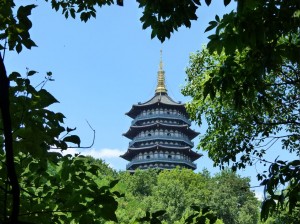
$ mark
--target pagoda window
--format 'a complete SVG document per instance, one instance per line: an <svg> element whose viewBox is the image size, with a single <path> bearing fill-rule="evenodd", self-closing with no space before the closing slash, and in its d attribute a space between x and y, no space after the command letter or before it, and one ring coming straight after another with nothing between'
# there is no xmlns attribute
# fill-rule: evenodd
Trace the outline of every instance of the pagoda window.
<svg viewBox="0 0 300 224"><path fill-rule="evenodd" d="M167 136L171 136L171 133L169 132L168 131Z"/></svg>
<svg viewBox="0 0 300 224"><path fill-rule="evenodd" d="M150 159L150 156L148 155L147 154L146 159Z"/></svg>
<svg viewBox="0 0 300 224"><path fill-rule="evenodd" d="M145 152L143 155L144 160L146 157L147 159L148 153Z"/></svg>

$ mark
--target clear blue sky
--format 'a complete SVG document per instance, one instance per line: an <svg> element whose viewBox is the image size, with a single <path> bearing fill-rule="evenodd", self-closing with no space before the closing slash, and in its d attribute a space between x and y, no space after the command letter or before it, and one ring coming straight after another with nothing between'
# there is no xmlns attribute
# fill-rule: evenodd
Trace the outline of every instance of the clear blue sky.
<svg viewBox="0 0 300 224"><path fill-rule="evenodd" d="M162 44L156 39L150 40L150 30L142 30L142 25L139 20L141 11L135 1L127 0L124 7L114 6L99 8L97 14L97 18L85 23L71 19L66 20L60 13L52 10L50 4L43 1L25 1L39 6L33 10L31 18L33 23L31 35L38 47L31 50L25 50L19 55L14 52L6 52L5 62L8 72L17 71L25 75L27 67L40 72L38 76L41 81L47 71L52 71L55 81L47 84L46 88L61 102L51 108L56 111L64 113L67 118L65 122L68 127L77 127L77 133L81 138L83 147L89 145L94 135L86 123L87 119L96 131L95 145L89 150L79 150L84 154L90 154L104 159L113 167L118 170L124 170L127 162L117 156L126 151L129 140L121 135L129 128L131 119L124 115L134 103L143 102L151 98L154 94L161 48L163 52L163 59L166 76L166 83L169 94L174 100L185 102L189 100L181 95L180 90L185 82L185 72L189 59L189 54L200 49L202 45L207 43L208 34L204 33L209 21L214 19L216 14L221 15L232 10L234 5L230 5L225 8L219 1L215 1L210 7L202 6L198 13L199 20L192 23L191 29L182 28ZM204 156L197 161L198 171L206 168L213 173L219 170L212 167L212 163L204 152ZM253 185L257 185L255 167L239 172L242 176L251 176ZM197 131L204 133L206 127L193 126ZM196 146L199 139L194 140Z"/></svg>

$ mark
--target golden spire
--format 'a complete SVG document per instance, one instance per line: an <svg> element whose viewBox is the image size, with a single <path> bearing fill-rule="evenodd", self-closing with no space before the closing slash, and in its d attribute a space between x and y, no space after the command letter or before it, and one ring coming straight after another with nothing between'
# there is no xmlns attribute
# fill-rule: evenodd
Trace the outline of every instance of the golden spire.
<svg viewBox="0 0 300 224"><path fill-rule="evenodd" d="M165 73L163 69L162 54L162 50L160 50L160 61L158 75L156 91L155 92L156 94L161 93L167 93L167 90L165 86Z"/></svg>

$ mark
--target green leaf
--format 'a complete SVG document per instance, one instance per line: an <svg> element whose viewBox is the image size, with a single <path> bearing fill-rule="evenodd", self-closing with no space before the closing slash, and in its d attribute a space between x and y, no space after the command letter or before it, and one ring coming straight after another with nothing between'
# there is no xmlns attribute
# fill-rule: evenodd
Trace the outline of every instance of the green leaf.
<svg viewBox="0 0 300 224"><path fill-rule="evenodd" d="M71 128L67 127L66 132L67 130L67 133L71 132L75 130L76 130L76 126L75 128Z"/></svg>
<svg viewBox="0 0 300 224"><path fill-rule="evenodd" d="M275 201L271 199L266 199L268 200L263 201L261 209L261 220L264 221L268 219L270 212L274 210L276 206L276 205Z"/></svg>
<svg viewBox="0 0 300 224"><path fill-rule="evenodd" d="M211 3L211 0L205 0L205 2L207 5L208 7Z"/></svg>
<svg viewBox="0 0 300 224"><path fill-rule="evenodd" d="M28 72L27 75L30 76L31 76L37 73L38 72L32 70Z"/></svg>
<svg viewBox="0 0 300 224"><path fill-rule="evenodd" d="M17 72L12 72L9 76L9 80L12 81L16 80L18 78L22 76Z"/></svg>
<svg viewBox="0 0 300 224"><path fill-rule="evenodd" d="M109 187L111 188L115 187L115 185L119 183L119 179L118 179L111 181Z"/></svg>
<svg viewBox="0 0 300 224"><path fill-rule="evenodd" d="M27 49L31 49L33 47L37 47L37 46L34 41L33 41L30 39L23 39L22 43Z"/></svg>
<svg viewBox="0 0 300 224"><path fill-rule="evenodd" d="M79 148L80 146L80 142L81 142L80 138L76 135L71 135L66 137L62 140L64 141L67 142L70 142L78 145Z"/></svg>
<svg viewBox="0 0 300 224"><path fill-rule="evenodd" d="M70 9L70 14L73 19L75 19L76 15L75 14L75 9L73 8Z"/></svg>
<svg viewBox="0 0 300 224"><path fill-rule="evenodd" d="M22 51L22 47L21 43L19 43L16 45L16 49L17 53L20 53Z"/></svg>
<svg viewBox="0 0 300 224"><path fill-rule="evenodd" d="M232 0L224 0L224 5L227 6L231 1Z"/></svg>
<svg viewBox="0 0 300 224"><path fill-rule="evenodd" d="M38 105L42 108L48 107L49 106L53 104L53 103L57 103L60 102L56 100L53 95L48 92L48 91L44 89L40 89L42 90L37 91L37 95L34 97L37 99L38 103Z"/></svg>
<svg viewBox="0 0 300 224"><path fill-rule="evenodd" d="M154 212L152 215L152 217L156 218L165 214L166 212L166 210L161 210Z"/></svg>
<svg viewBox="0 0 300 224"><path fill-rule="evenodd" d="M27 16L31 15L31 10L36 7L38 6L36 5L33 4L25 6L20 6L18 10L17 15L19 19L25 16L27 17Z"/></svg>

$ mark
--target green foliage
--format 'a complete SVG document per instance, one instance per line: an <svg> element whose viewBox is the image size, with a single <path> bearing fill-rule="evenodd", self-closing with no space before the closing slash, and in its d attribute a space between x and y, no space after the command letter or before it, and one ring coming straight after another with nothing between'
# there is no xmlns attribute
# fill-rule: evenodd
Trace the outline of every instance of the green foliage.
<svg viewBox="0 0 300 224"><path fill-rule="evenodd" d="M106 185L102 186L98 181L98 173L86 158L81 156L72 158L69 155L61 158L57 165L49 163L47 170L41 170L37 161L28 159L30 162L25 170L21 175L25 177L24 181L20 181L22 191L21 196L22 200L21 203L20 220L35 223L49 223L50 220L56 220L55 223L81 223L87 220L91 223L101 223L101 219L104 219L117 221L115 213L118 204L115 199L117 195L110 191L111 187Z"/></svg>
<svg viewBox="0 0 300 224"><path fill-rule="evenodd" d="M208 124L208 128L198 147L206 150L215 163L223 168L227 164L231 164L233 170L244 168L257 162L267 163L271 164L268 173L257 174L268 194L262 206L262 219L265 220L271 212L287 204L290 212L299 206L299 160L285 161L278 160L272 161L266 161L264 157L267 151L277 142L281 142L282 149L299 155L299 107L300 43L299 27L300 19L299 14L300 8L299 1L281 1L238 1L237 10L225 15L221 19L217 17L211 23L207 30L215 29L215 34L211 35L207 48L191 56L189 66L187 70L188 82L182 93L192 97L192 101L187 105L191 118L201 125L204 118ZM280 185L286 189L281 192L276 191Z"/></svg>
<svg viewBox="0 0 300 224"><path fill-rule="evenodd" d="M253 63L248 55L248 50L242 53L236 52L235 56L227 55L223 51L219 56L216 52L211 55L206 48L191 57L190 66L187 70L188 82L182 93L189 95L194 99L186 106L192 117L200 126L204 115L209 127L200 142L199 147L207 151L214 162L222 167L230 161L233 170L243 168L247 165L251 165L258 161L266 162L264 158L265 153L276 141L281 140L282 149L299 154L299 145L297 136L299 136L299 113L297 109L299 105L299 90L297 78L300 73L299 64L283 63L280 71L268 73L259 79L247 73L253 69L248 63ZM267 218L270 211L276 208L274 200L281 202L288 198L290 210L296 207L299 200L298 196L299 188L299 176L295 174L299 171L299 160L287 161L275 160L269 168L269 174L259 174L258 178L264 181L260 184L265 186L270 198L263 204L262 215L263 219ZM280 196L276 193L278 186L287 184L291 185ZM232 62L231 66L227 65L228 61Z"/></svg>
<svg viewBox="0 0 300 224"><path fill-rule="evenodd" d="M167 212L164 210L161 210L151 213L147 211L145 216L141 218L138 219L139 222L144 222L142 223L146 222L152 224L160 224L163 222L158 218L161 216L165 214Z"/></svg>
<svg viewBox="0 0 300 224"><path fill-rule="evenodd" d="M47 108L51 105L58 102L48 91L42 88L40 89L36 89L31 85L28 77L22 78L20 74L14 71L9 77L11 84L10 93L12 125L14 141L14 148L15 152L19 152L28 153L35 158L42 158L47 156L47 151L51 148L67 149L67 141L59 137L62 135L69 134L63 126L62 127L64 116L62 113L56 113ZM47 75L42 83L44 84L52 79L52 77ZM32 70L27 73L32 75Z"/></svg>
<svg viewBox="0 0 300 224"><path fill-rule="evenodd" d="M81 15L80 16L81 21L87 22L91 17L97 18L96 17L96 11L95 6L101 7L105 5L109 5L113 4L113 0L91 0L87 1L71 0L65 0L61 1L55 0L51 0L51 4L53 9L57 11L61 10L62 14L64 15L66 19L70 16L75 19L77 14ZM44 0L47 2L50 0Z"/></svg>
<svg viewBox="0 0 300 224"><path fill-rule="evenodd" d="M25 6L20 6L17 11L17 15L15 17L13 14L13 9L15 6L14 1L10 0L5 1L1 1L0 6L0 41L6 39L8 43L9 50L16 50L19 54L22 50L23 46L30 49L36 45L30 37L29 31L32 27L32 23L28 17L31 13L32 9L37 6L32 4ZM0 43L0 50L3 50L6 46Z"/></svg>
<svg viewBox="0 0 300 224"><path fill-rule="evenodd" d="M194 209L194 214L191 215L184 220L184 223L189 224L212 224L217 223L217 217L215 213L211 212L209 207L206 207L201 210L202 209L198 206L192 206L193 211Z"/></svg>
<svg viewBox="0 0 300 224"><path fill-rule="evenodd" d="M142 170L137 170L134 174L134 178L127 172L126 172L121 175L122 179L121 183L122 182L126 183L126 187L127 191L132 193L134 195L132 196L140 197L147 196L151 194L154 186L157 184L157 177L158 171L159 170L151 169L146 172Z"/></svg>
<svg viewBox="0 0 300 224"><path fill-rule="evenodd" d="M200 4L200 0L194 1L190 0L172 1L155 1L137 0L139 7L144 9L143 12L143 16L139 19L143 24L143 29L150 27L152 28L151 38L156 37L163 42L166 38L170 38L171 34L176 30L183 25L187 27L191 27L191 20L197 20L196 10Z"/></svg>
<svg viewBox="0 0 300 224"><path fill-rule="evenodd" d="M199 0L186 0L174 1L172 0L158 1L135 0L143 11L143 15L140 19L143 29L150 27L151 29L151 38L157 37L162 43L166 38L170 38L172 33L182 26L191 27L191 21L197 20L197 10L201 4ZM10 50L22 51L22 45L29 49L34 46L36 46L30 37L29 31L32 25L32 24L28 17L31 13L31 10L37 5L20 6L16 18L13 14L13 9L15 5L13 0L1 1L0 10L0 40L8 39L9 47ZM85 1L79 0L45 0L46 2L50 2L53 9L62 13L66 19L79 17L81 21L86 22L92 18L96 18L97 7L108 6L114 4L114 0L89 0ZM123 6L123 0L116 0L117 5ZM224 0L224 5L227 6L232 0ZM211 0L205 0L206 5L210 5ZM6 47L4 45L0 45L0 50Z"/></svg>
<svg viewBox="0 0 300 224"><path fill-rule="evenodd" d="M252 224L257 223L259 204L253 193L249 189L249 179L240 177L229 171L225 171L213 177L206 171L196 174L193 171L185 169L175 169L173 170L165 170L158 173L154 170L138 170L135 174L130 174L126 172L120 175L120 183L122 189L117 189L125 193L125 197L118 200L119 204L117 215L120 223L135 223L136 220L143 221L147 223L174 223L178 224L185 223L222 223L221 220L225 223L233 223ZM141 194L141 189L147 182L151 183L146 193Z"/></svg>
<svg viewBox="0 0 300 224"><path fill-rule="evenodd" d="M208 49L199 54L192 56L191 65L188 71L188 85L182 92L193 97L193 101L187 106L192 118L201 124L203 113L209 127L199 146L208 151L211 158L222 167L227 163L231 163L233 170L254 164L255 158L266 163L263 157L266 151L279 139L283 149L299 154L299 87L300 39L299 35L300 7L298 0L282 1L283 0L265 1L256 0L244 1L238 0L237 10L211 21L206 31L215 30L215 34L209 36ZM16 188L19 181L7 180L5 173L16 166L19 175L26 171L21 169L21 158L30 158L31 163L27 161L30 170L39 172L48 170L51 163L58 164L61 156L49 151L52 146L65 150L70 142L80 147L80 138L69 133L74 130L62 127L64 115L50 111L48 107L57 101L51 94L42 88L38 90L32 87L28 78L22 78L17 72L10 75L10 81L17 83L10 90L11 108L11 117L13 132L13 149L5 144L7 152L16 154L15 162L6 160L1 165L1 180L4 185L3 192L4 208L3 219L7 218L11 198L8 195L11 181ZM151 36L163 41L181 26L191 27L191 21L197 19L196 11L200 5L199 0L163 1L136 0L144 11L141 20L144 30L149 26L152 30ZM283 206L287 203L289 212L299 208L299 160L289 161L276 160L272 162L268 174L258 174L269 196L263 203L262 218L266 219L273 210ZM29 33L32 23L29 17L36 5L26 5L14 9L15 5L13 0L0 1L0 50L6 49L15 50L20 53L24 47L28 49L36 46ZM114 0L61 0L63 1L51 0L52 8L61 12L66 18L79 16L84 23L96 15L96 6L112 5ZM172 215L164 214L171 221L184 209L182 205L191 203L189 197L179 198L180 192L185 192L185 187L178 179L175 185L170 184L170 192L157 189L156 197L166 194L169 198L171 191L176 195L171 201L170 208ZM145 197L155 189L158 184L164 185L168 180L158 179L144 188L139 187L131 197ZM4 123L1 119L0 140L2 148L7 137L7 128L2 128ZM112 206L110 210L116 209L116 203L109 196L105 195L110 203L107 207ZM91 222L93 218L88 213L79 220L83 222ZM1 80L1 96L8 95L8 91ZM5 66L1 65L1 79L6 81ZM279 185L287 186L287 188L278 194ZM1 105L1 111L8 112L8 106ZM73 160L65 160L66 167L71 166ZM36 71L28 71L27 76L35 75ZM223 5L228 5L232 0L224 0ZM144 203L144 208L152 199L148 198ZM117 5L123 5L123 0L118 0ZM46 81L52 81L50 72ZM12 189L14 197L19 191ZM211 0L205 0L206 5L210 5ZM69 177L64 170L63 178ZM163 207L163 202L155 207ZM6 115L2 112L4 122ZM137 188L141 182L136 182Z"/></svg>
<svg viewBox="0 0 300 224"><path fill-rule="evenodd" d="M53 80L49 72L44 81L39 85L41 89L34 88L30 83L29 78L38 72L28 71L27 76L23 79L19 73L13 72L9 77L11 82L10 93L13 141L15 156L14 161L20 188L20 209L18 220L23 222L32 223L101 223L105 220L118 221L115 212L118 206L116 199L123 196L119 192L112 190L118 181L114 180L116 173L111 169L103 161L81 156L72 157L68 155L63 157L60 153L49 150L53 148L63 150L67 149L69 142L80 145L80 138L76 135L69 134L76 129L64 128L63 123L64 115L50 110L49 106L58 102L50 93L43 88L46 82ZM0 222L9 221L13 202L10 183L7 174L7 169L5 157L5 151L0 151L0 191L1 205ZM0 121L1 148L4 148L2 120Z"/></svg>

